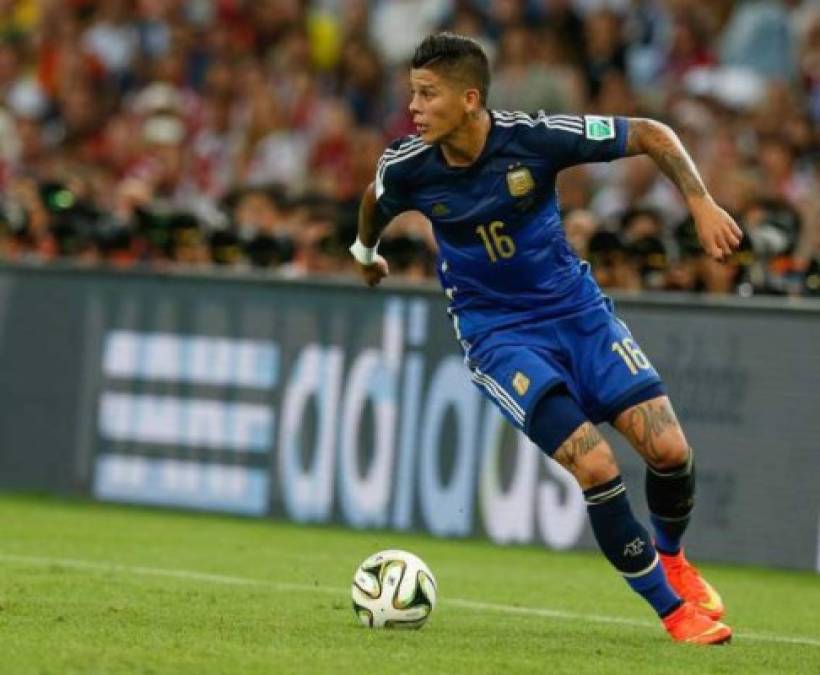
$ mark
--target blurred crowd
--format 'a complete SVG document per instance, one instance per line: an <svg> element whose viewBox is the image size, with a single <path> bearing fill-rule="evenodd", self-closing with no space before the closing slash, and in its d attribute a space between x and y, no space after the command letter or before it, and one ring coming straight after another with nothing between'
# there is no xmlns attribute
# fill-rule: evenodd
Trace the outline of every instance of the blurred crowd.
<svg viewBox="0 0 820 675"><path fill-rule="evenodd" d="M373 177L375 165L387 141L413 131L408 112L408 64L416 44L428 33L444 28L477 38L492 59L493 79L490 108L648 116L670 123L690 150L715 198L734 215L747 233L740 251L723 265L705 258L680 195L647 158L576 167L560 174L559 191L569 240L606 288L672 290L741 294L820 295L820 3L811 0L327 0L0 0L0 260L40 262L66 258L87 265L259 269L290 277L353 273L347 247L354 237L359 196ZM422 280L432 275L436 249L427 220L411 212L398 218L381 244L395 275Z"/></svg>

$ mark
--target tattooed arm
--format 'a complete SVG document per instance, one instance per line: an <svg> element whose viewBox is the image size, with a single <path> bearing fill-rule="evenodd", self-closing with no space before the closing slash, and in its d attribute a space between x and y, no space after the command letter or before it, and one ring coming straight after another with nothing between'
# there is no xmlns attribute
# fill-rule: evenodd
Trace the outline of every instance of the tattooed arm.
<svg viewBox="0 0 820 675"><path fill-rule="evenodd" d="M666 125L650 119L629 118L626 156L644 154L649 155L664 173L681 191L693 216L701 245L708 254L719 261L724 258L739 246L742 231L727 212L717 205L707 191L694 163L674 131Z"/></svg>

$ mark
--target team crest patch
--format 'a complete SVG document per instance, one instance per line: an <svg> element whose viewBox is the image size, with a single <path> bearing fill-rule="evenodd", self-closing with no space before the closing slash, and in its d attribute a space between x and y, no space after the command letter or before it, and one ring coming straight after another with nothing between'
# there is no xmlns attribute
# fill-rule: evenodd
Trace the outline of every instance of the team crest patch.
<svg viewBox="0 0 820 675"><path fill-rule="evenodd" d="M526 195L535 188L535 183L532 174L526 167L513 169L507 173L507 183L510 194L514 197L521 197Z"/></svg>
<svg viewBox="0 0 820 675"><path fill-rule="evenodd" d="M512 383L514 388L519 396L524 396L528 390L530 385L530 379L525 375L522 372L518 371L513 378Z"/></svg>
<svg viewBox="0 0 820 675"><path fill-rule="evenodd" d="M584 117L585 123L585 135L588 139L597 141L615 138L615 125L613 117L609 116L604 116L588 115Z"/></svg>

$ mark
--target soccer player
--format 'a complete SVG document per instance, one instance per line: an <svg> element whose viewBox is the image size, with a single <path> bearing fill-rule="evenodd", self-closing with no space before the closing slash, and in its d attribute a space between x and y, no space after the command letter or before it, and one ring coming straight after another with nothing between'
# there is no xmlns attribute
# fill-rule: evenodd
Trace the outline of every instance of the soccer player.
<svg viewBox="0 0 820 675"><path fill-rule="evenodd" d="M473 381L511 423L574 475L584 492L593 533L604 554L632 588L654 608L673 640L712 645L730 640L731 629L719 621L725 610L719 596L684 556L681 541L693 507L695 480L693 455L657 373L590 274L589 265L579 260L567 243L560 219L555 175L567 166L647 153L682 192L692 214L702 246L714 259L722 259L740 244L741 230L707 192L694 164L671 128L649 119L494 111L485 107L490 78L487 58L478 44L469 38L443 32L424 39L412 60L410 109L418 134L395 141L379 160L375 179L362 198L356 242L350 247L364 281L372 287L388 274L388 262L376 252L380 233L398 213L418 209L432 222L440 253L438 274L450 302L449 311ZM633 515L612 450L595 426L607 421L627 438L646 463L646 492L655 541Z"/></svg>

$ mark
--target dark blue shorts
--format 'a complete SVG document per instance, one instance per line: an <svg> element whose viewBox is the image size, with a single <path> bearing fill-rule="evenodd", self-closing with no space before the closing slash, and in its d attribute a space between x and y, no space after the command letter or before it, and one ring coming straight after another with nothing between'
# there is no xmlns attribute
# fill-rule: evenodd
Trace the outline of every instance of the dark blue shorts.
<svg viewBox="0 0 820 675"><path fill-rule="evenodd" d="M542 395L551 388L563 383L592 423L596 424L614 419L620 412L641 401L641 392L646 390L654 396L663 389L661 378L643 353L626 325L615 316L609 301L595 308L566 318L525 325L493 333L474 344L469 353L468 363L473 381L515 426L525 432L529 430L530 413Z"/></svg>

